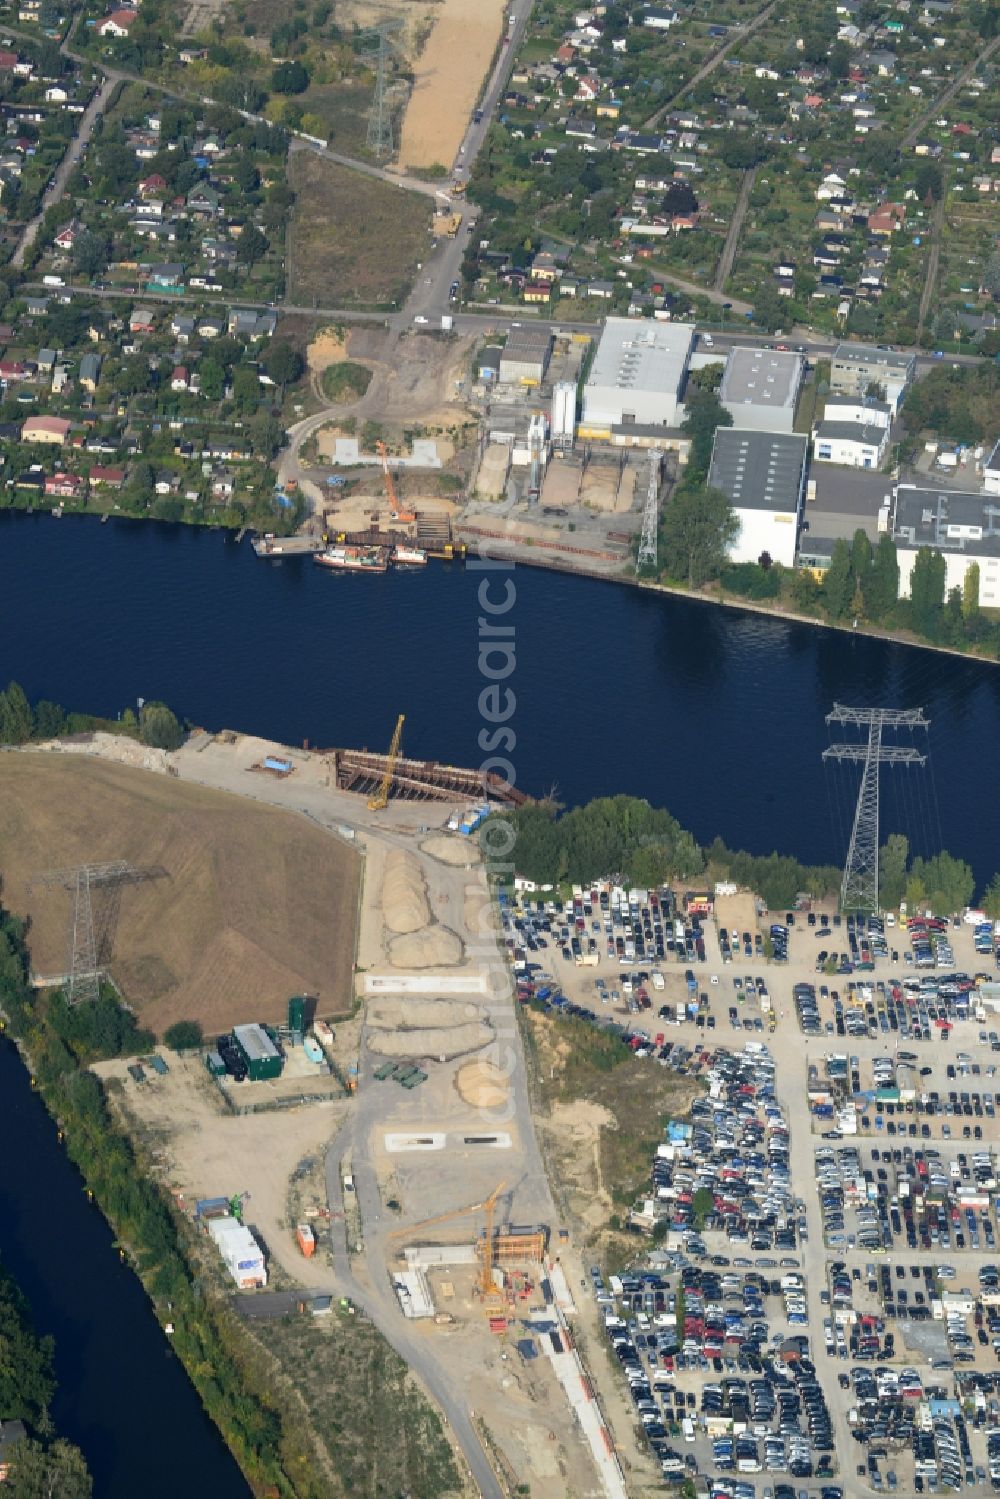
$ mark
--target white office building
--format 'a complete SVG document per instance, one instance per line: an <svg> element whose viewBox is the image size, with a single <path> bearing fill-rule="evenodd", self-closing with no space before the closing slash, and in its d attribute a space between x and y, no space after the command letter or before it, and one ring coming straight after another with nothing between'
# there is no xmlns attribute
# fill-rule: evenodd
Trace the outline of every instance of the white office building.
<svg viewBox="0 0 1000 1499"><path fill-rule="evenodd" d="M900 596L909 597L911 575L919 550L924 547L940 552L946 561L945 593L963 585L970 565L975 562L979 568L979 604L987 608L1000 608L1000 500L986 494L899 484L895 491L892 533L896 545L900 576Z"/></svg>
<svg viewBox="0 0 1000 1499"><path fill-rule="evenodd" d="M814 461L828 462L854 468L879 469L888 445L889 432L887 427L825 419L813 429Z"/></svg>

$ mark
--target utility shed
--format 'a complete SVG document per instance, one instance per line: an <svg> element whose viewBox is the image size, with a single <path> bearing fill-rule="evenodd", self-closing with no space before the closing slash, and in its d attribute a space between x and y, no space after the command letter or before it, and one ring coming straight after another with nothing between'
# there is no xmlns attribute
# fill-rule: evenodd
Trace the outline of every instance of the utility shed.
<svg viewBox="0 0 1000 1499"><path fill-rule="evenodd" d="M267 1283L267 1273L263 1253L250 1231L233 1217L229 1215L208 1219L208 1230L227 1268L240 1289L263 1288Z"/></svg>
<svg viewBox="0 0 1000 1499"><path fill-rule="evenodd" d="M248 1024L235 1027L233 1033L234 1040L247 1065L249 1080L256 1081L278 1078L282 1073L283 1058L266 1030L260 1024Z"/></svg>

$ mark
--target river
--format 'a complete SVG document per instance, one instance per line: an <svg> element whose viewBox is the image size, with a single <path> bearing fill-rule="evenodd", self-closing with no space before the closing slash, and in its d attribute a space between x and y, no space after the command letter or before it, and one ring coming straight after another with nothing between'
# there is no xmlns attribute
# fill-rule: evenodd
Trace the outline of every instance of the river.
<svg viewBox="0 0 1000 1499"><path fill-rule="evenodd" d="M81 1447L91 1470L97 1499L175 1499L178 1494L211 1494L214 1499L246 1499L251 1492L160 1329L137 1277L119 1260L108 1225L84 1192L82 1180L57 1140L56 1129L11 1043L0 1039L0 1137L5 1144L0 1182L0 1257L27 1297L38 1332L56 1338L55 1370L59 1385L51 1410L57 1433Z"/></svg>
<svg viewBox="0 0 1000 1499"><path fill-rule="evenodd" d="M522 787L573 804L601 794L627 791L664 805L704 843L716 836L760 854L776 849L812 862L842 862L858 780L857 767L824 767L820 754L831 740L823 718L833 703L925 708L931 720L928 769L883 772L883 830L904 829L919 853L945 846L971 863L981 883L1000 865L1000 810L988 791L989 765L1000 744L1000 667L540 569L519 568L514 607L502 618L516 629L514 765ZM465 765L480 764L479 570L433 563L424 571L358 578L328 573L306 558L264 562L221 532L50 515L0 517L0 629L4 674L18 678L30 696L112 715L140 697L163 699L192 721L211 728L231 727L298 744L386 747L398 713L405 712L404 752Z"/></svg>

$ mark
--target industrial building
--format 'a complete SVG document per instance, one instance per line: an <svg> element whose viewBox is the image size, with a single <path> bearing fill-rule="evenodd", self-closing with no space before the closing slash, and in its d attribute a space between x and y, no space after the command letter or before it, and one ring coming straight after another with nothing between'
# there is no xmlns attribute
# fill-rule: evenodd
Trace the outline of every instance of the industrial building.
<svg viewBox="0 0 1000 1499"><path fill-rule="evenodd" d="M681 323L647 322L637 323L633 318L607 318L583 392L582 425L590 435L609 437L617 429L677 428L683 418L681 399L695 336L694 325Z"/></svg>
<svg viewBox="0 0 1000 1499"><path fill-rule="evenodd" d="M804 376L805 362L800 354L756 347L733 347L729 353L719 394L720 402L731 414L735 428L792 433L797 400Z"/></svg>
<svg viewBox="0 0 1000 1499"><path fill-rule="evenodd" d="M265 1028L258 1024L237 1025L233 1031L233 1040L247 1067L247 1075L252 1082L280 1077L283 1065L283 1058L274 1041Z"/></svg>
<svg viewBox="0 0 1000 1499"><path fill-rule="evenodd" d="M900 597L909 597L911 573L919 550L924 547L940 552L946 561L945 592L963 585L969 566L975 562L980 567L979 602L982 607L1000 608L1000 501L987 494L900 484L896 486L892 528L900 571Z"/></svg>
<svg viewBox="0 0 1000 1499"><path fill-rule="evenodd" d="M773 562L793 567L805 488L807 440L803 435L751 431L721 427L716 430L708 484L726 494L741 526L729 554L733 562L755 562L766 552Z"/></svg>
<svg viewBox="0 0 1000 1499"><path fill-rule="evenodd" d="M208 1219L207 1225L209 1233L216 1245L222 1259L239 1289L263 1288L267 1283L267 1272L263 1253L250 1231L234 1217L227 1215Z"/></svg>
<svg viewBox="0 0 1000 1499"><path fill-rule="evenodd" d="M881 533L889 530L892 501L892 481L884 475L874 472L847 472L832 465L813 467L808 480L798 548L798 564L820 573L830 565L834 543L839 540L851 543L856 532L861 529L875 546Z"/></svg>
<svg viewBox="0 0 1000 1499"><path fill-rule="evenodd" d="M885 401L897 412L901 406L904 395L915 374L916 360L914 355L897 353L890 350L851 343L842 343L837 347L831 362L830 388L834 394L843 394L865 398L873 386L879 387Z"/></svg>
<svg viewBox="0 0 1000 1499"><path fill-rule="evenodd" d="M552 336L547 328L511 328L499 362L499 382L509 384L538 385L545 376L552 347Z"/></svg>

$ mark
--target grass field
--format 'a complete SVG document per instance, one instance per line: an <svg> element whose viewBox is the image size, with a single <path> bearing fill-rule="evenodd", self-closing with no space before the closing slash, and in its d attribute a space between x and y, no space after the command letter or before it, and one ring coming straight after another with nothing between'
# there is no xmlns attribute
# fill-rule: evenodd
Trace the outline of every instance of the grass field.
<svg viewBox="0 0 1000 1499"><path fill-rule="evenodd" d="M304 150L290 156L291 181L296 195L292 224L289 282L293 301L324 306L390 308L402 303L429 246L430 200L331 162Z"/></svg>
<svg viewBox="0 0 1000 1499"><path fill-rule="evenodd" d="M366 1319L339 1314L319 1322L305 1316L289 1317L268 1325L265 1337L269 1353L279 1361L284 1375L296 1386L310 1417L310 1424L331 1458L330 1497L409 1494L412 1499L444 1499L463 1490L439 1417L416 1388L403 1362Z"/></svg>
<svg viewBox="0 0 1000 1499"><path fill-rule="evenodd" d="M353 851L294 815L156 774L81 758L8 754L0 759L0 856L6 902L14 911L30 914L33 960L39 974L64 972L71 896L59 889L26 890L29 877L48 868L124 859L140 866L163 866L168 876L123 891L110 969L142 1023L160 1033L176 1019L198 1019L208 1035L240 1021L284 1019L288 996L298 993L319 994L322 1013L350 1009L360 860Z"/></svg>

